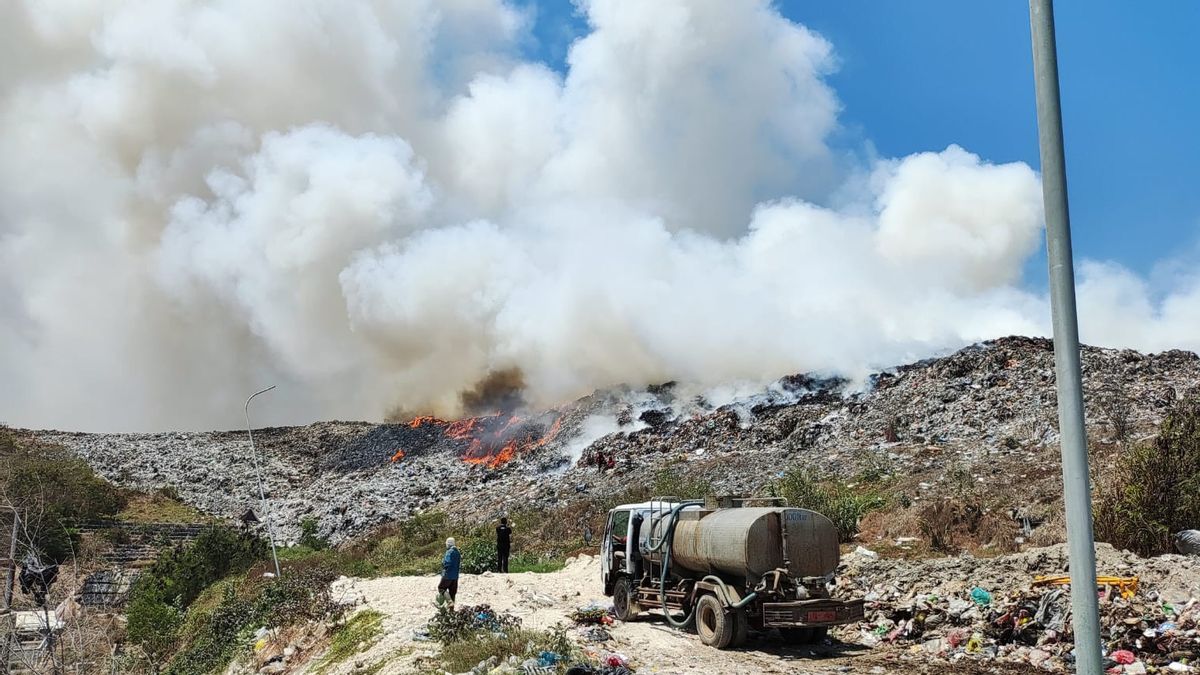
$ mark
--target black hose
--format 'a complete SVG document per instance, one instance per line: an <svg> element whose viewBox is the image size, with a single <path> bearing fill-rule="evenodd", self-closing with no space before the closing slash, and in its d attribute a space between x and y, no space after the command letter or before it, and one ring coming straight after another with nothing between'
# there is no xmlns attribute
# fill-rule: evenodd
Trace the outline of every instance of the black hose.
<svg viewBox="0 0 1200 675"><path fill-rule="evenodd" d="M646 552L657 552L661 549L663 553L659 582L660 601L664 616L669 624L678 628L685 628L691 623L694 613L694 608L686 614L682 622L676 622L667 606L665 590L667 571L669 569L670 563L673 535L679 512L684 508L691 506L702 506L704 501L687 501L679 504L668 513L671 519L665 530L664 535L657 545L653 547L647 547Z"/></svg>

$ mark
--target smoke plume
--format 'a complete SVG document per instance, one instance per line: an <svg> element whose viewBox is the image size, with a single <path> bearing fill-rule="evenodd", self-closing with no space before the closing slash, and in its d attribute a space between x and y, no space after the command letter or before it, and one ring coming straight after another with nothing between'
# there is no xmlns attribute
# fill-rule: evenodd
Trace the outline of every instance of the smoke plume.
<svg viewBox="0 0 1200 675"><path fill-rule="evenodd" d="M261 423L300 423L329 418L381 419L391 409L452 416L497 394L535 406L555 404L599 387L675 380L704 384L763 379L809 369L849 374L1004 334L1046 334L1046 299L1022 289L1021 267L1038 246L1042 226L1038 177L1026 164L995 165L956 146L901 158L864 160L831 148L840 104L825 79L838 63L831 43L783 17L765 0L584 0L589 31L572 45L564 73L521 57L531 38L531 12L501 0L262 0L48 2L13 0L0 6L0 415L10 424L104 430L237 426L245 395L266 383L280 388L255 406ZM1138 347L1195 346L1200 326L1200 285L1192 279L1158 302L1148 283L1110 263L1084 263L1080 274L1084 339Z"/></svg>

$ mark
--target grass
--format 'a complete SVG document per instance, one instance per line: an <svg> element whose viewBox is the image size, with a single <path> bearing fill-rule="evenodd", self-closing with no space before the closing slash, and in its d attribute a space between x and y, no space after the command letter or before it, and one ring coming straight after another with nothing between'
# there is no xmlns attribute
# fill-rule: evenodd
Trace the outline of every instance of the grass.
<svg viewBox="0 0 1200 675"><path fill-rule="evenodd" d="M363 651L377 640L382 633L382 622L384 615L377 611L368 609L361 611L354 615L344 624L335 630L330 645L322 659L315 664L313 672L320 675L354 655ZM384 660L372 666L376 672L387 662Z"/></svg>
<svg viewBox="0 0 1200 675"><path fill-rule="evenodd" d="M128 495L126 505L116 516L120 520L135 523L174 523L201 524L213 522L213 519L181 501L159 493L151 494L133 493Z"/></svg>

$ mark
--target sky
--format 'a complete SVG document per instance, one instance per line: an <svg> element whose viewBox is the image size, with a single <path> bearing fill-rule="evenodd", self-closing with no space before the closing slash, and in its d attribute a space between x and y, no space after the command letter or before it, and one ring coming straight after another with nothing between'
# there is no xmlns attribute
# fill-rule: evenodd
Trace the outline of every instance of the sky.
<svg viewBox="0 0 1200 675"><path fill-rule="evenodd" d="M1180 248L1195 248L1200 223L1200 90L1194 78L1200 63L1200 45L1193 33L1200 20L1200 3L1060 0L1055 6L1073 241L1076 257L1114 261L1151 278L1160 262ZM1013 1L908 0L900 3L871 0L789 1L774 4L783 15L818 32L833 43L840 66L828 79L842 103L838 142L847 148L873 147L880 155L894 157L958 144L994 162L1021 161L1038 168L1039 160L1027 2ZM568 45L587 25L570 0L544 0L533 5L537 40L528 46L535 57L562 69ZM1044 288L1046 279L1044 252L1029 259L1024 276L1031 288Z"/></svg>

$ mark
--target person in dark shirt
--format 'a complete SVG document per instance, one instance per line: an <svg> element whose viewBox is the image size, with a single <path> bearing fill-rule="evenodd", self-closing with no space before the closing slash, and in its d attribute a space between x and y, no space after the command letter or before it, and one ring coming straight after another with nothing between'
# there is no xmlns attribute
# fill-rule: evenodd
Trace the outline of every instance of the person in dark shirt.
<svg viewBox="0 0 1200 675"><path fill-rule="evenodd" d="M508 573L509 569L509 561L511 546L511 535L512 531L508 523L507 518L500 518L500 525L496 528L498 564L500 573Z"/></svg>

